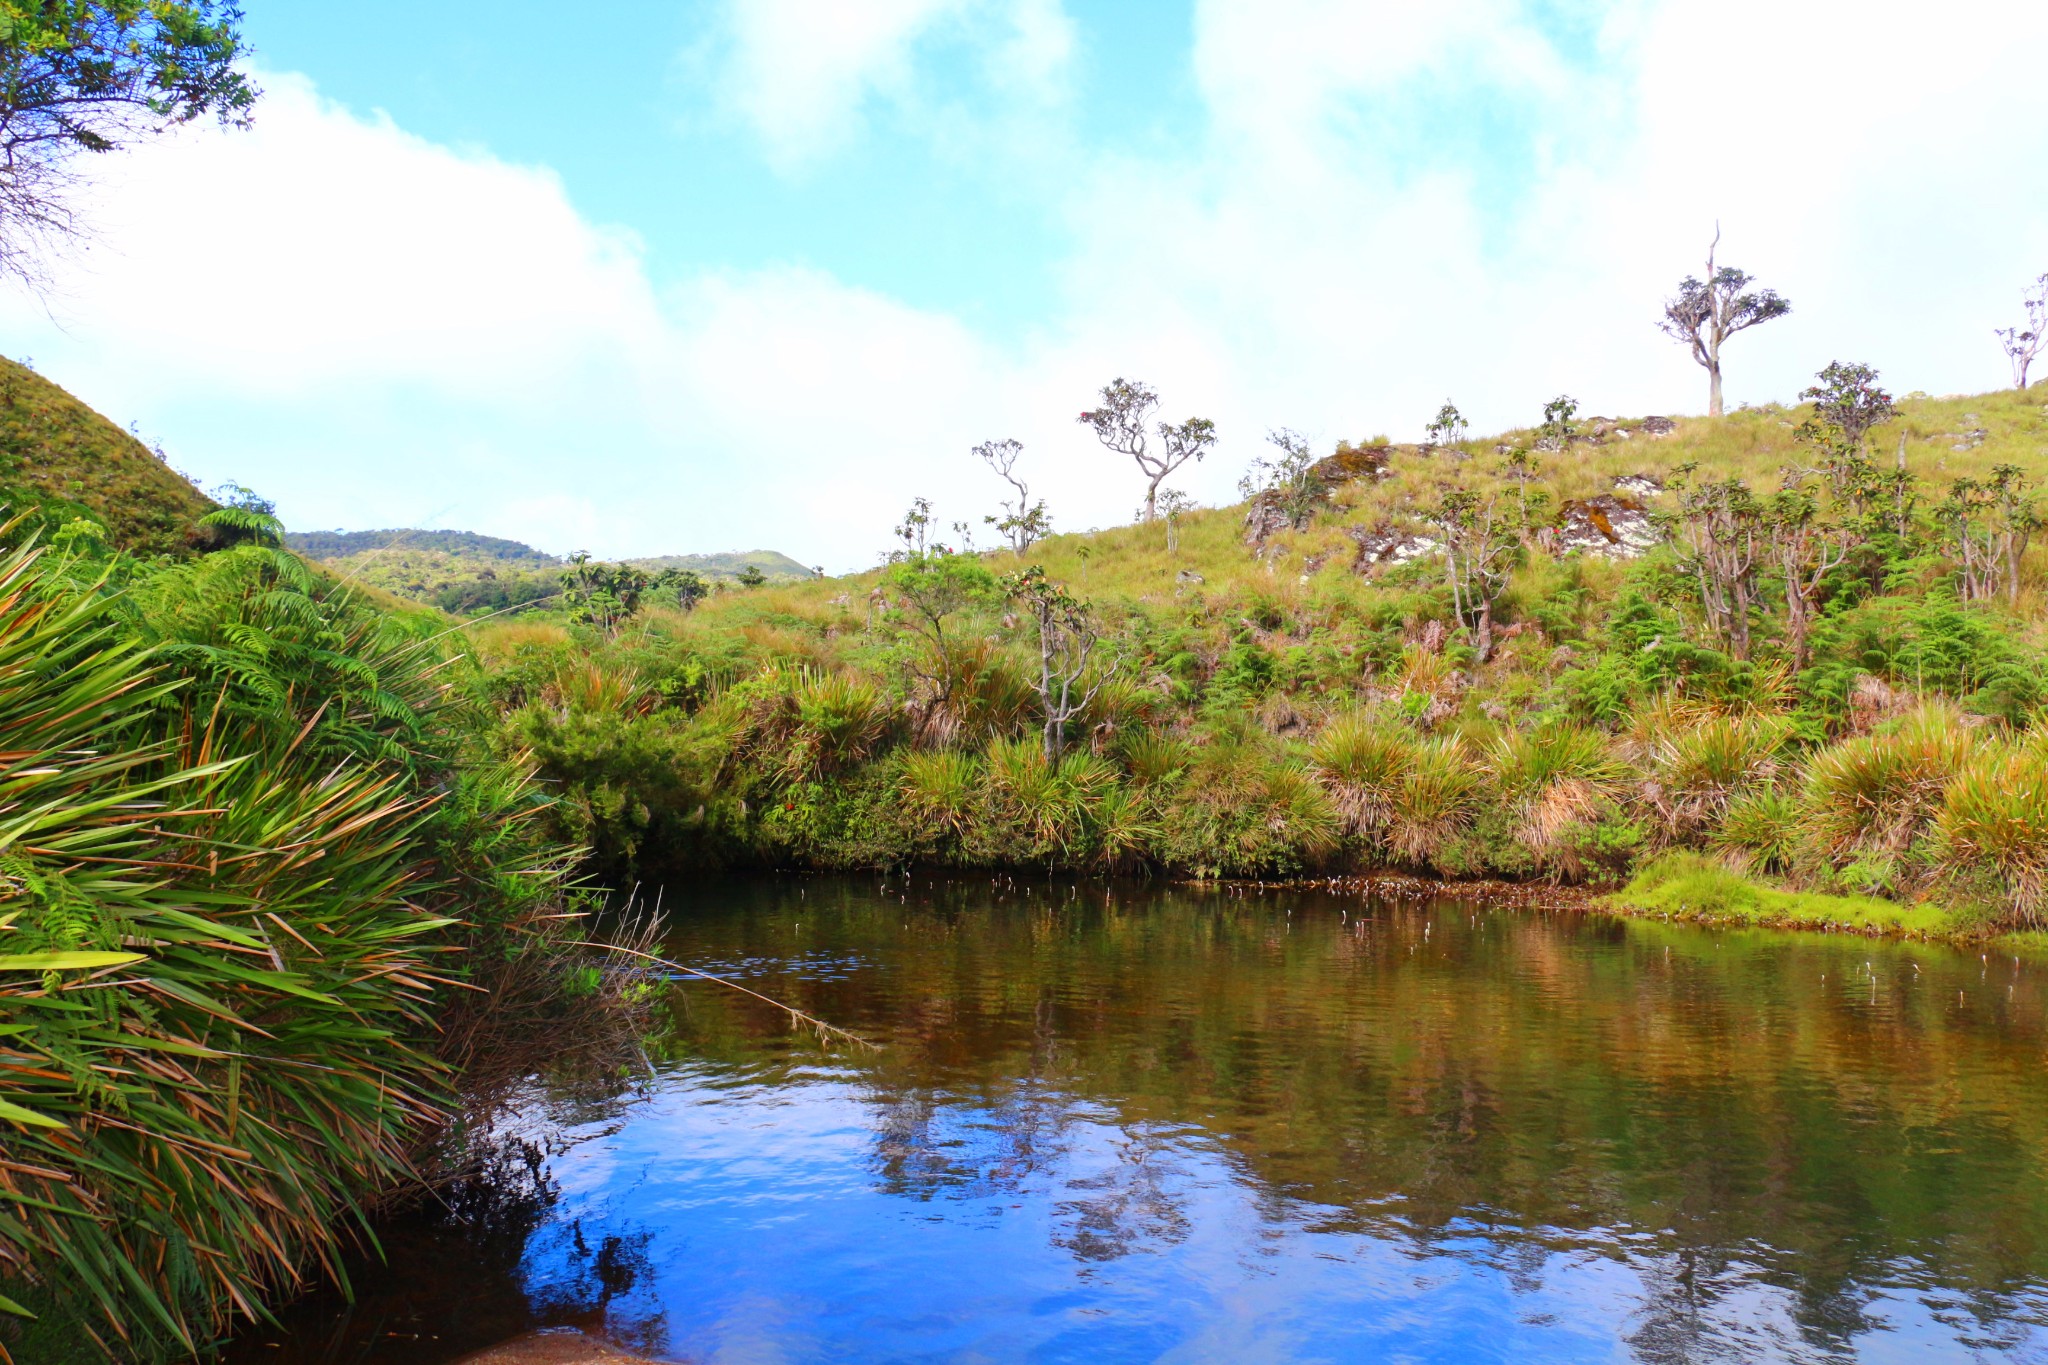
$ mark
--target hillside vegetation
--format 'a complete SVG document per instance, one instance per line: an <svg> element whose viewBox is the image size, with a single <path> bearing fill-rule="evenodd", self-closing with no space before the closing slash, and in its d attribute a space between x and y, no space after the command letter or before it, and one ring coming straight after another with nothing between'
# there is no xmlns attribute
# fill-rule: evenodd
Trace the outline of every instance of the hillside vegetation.
<svg viewBox="0 0 2048 1365"><path fill-rule="evenodd" d="M714 864L889 866L915 861L1258 877L1362 869L1620 882L1665 855L1692 851L1815 891L1940 901L1965 923L2033 921L2048 895L2048 741L2032 729L2044 703L2044 556L2033 540L2032 481L2048 451L2048 386L1941 400L1915 395L1854 440L1807 407L1743 410L1720 419L1594 421L1425 447L1347 442L1303 479L1271 474L1255 503L969 557L907 539L897 564L861 576L715 595L689 612L657 606L603 629L562 613L483 624L471 633L506 750L533 754L564 799L555 815L619 877ZM1067 643L1100 635L1068 698L1084 702L1048 746L1039 643L1047 584L1080 599L1046 618ZM1003 578L1031 565L1044 570L1039 589Z"/></svg>
<svg viewBox="0 0 2048 1365"><path fill-rule="evenodd" d="M141 555L181 555L213 543L212 534L200 523L216 504L139 440L23 364L0 357L0 497L12 515L28 515L29 524L51 534L82 518L104 527L111 541Z"/></svg>
<svg viewBox="0 0 2048 1365"><path fill-rule="evenodd" d="M573 848L549 838L528 768L490 753L494 716L475 707L444 616L390 609L278 547L276 525L254 504L217 509L105 421L19 366L0 371L0 430L10 439L8 481L30 510L0 527L0 1101L0 1362L187 1361L238 1319L334 1270L377 1200L432 1173L432 1143L455 1113L457 1078L487 1061L528 1069L505 1033L548 1039L547 1067L575 1054L578 1022L607 1026L627 984L574 947Z"/></svg>
<svg viewBox="0 0 2048 1365"><path fill-rule="evenodd" d="M486 614L556 598L564 588L563 574L572 562L515 541L464 531L396 529L374 531L287 532L284 543L302 556L319 563L338 578L408 602L429 605L459 616ZM675 555L623 561L648 577L689 571L710 586L741 584L756 575L765 583L810 579L814 572L774 550L716 554Z"/></svg>

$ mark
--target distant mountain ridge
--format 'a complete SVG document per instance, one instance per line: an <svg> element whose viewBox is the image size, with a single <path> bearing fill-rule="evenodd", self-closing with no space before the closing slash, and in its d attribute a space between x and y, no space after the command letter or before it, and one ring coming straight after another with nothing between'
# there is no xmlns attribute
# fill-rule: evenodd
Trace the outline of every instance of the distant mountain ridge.
<svg viewBox="0 0 2048 1365"><path fill-rule="evenodd" d="M564 557L552 555L521 542L469 531L413 528L390 528L358 531L291 531L285 537L287 546L308 559L330 562L366 555L445 555L458 562L486 561L536 571L558 568L567 562ZM771 550L754 551L656 556L617 561L656 572L669 568L694 571L708 578L734 580L750 565L770 580L808 579L816 572L787 555Z"/></svg>
<svg viewBox="0 0 2048 1365"><path fill-rule="evenodd" d="M328 561L370 552L389 550L429 551L534 566L556 566L563 560L520 542L469 531L391 528L355 531L291 531L285 537L287 546L308 559Z"/></svg>
<svg viewBox="0 0 2048 1365"><path fill-rule="evenodd" d="M673 555L630 559L622 562L655 572L667 569L689 570L710 578L735 579L748 565L759 569L768 580L807 579L818 576L814 570L786 555L773 551L755 551L712 554Z"/></svg>

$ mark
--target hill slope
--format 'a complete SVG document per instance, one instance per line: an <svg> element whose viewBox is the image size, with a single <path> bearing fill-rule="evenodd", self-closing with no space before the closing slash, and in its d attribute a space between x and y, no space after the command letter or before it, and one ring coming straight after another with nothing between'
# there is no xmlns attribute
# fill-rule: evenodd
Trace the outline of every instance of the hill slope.
<svg viewBox="0 0 2048 1365"><path fill-rule="evenodd" d="M661 556L626 560L628 564L655 572L667 569L693 571L708 579L735 580L748 565L759 569L768 581L799 581L817 577L811 569L788 556L775 551L756 550L745 552Z"/></svg>
<svg viewBox="0 0 2048 1365"><path fill-rule="evenodd" d="M317 561L330 561L366 553L394 550L431 552L538 567L556 567L561 559L517 541L460 530L426 530L413 527L354 531L294 531L286 533L286 545L306 558Z"/></svg>
<svg viewBox="0 0 2048 1365"><path fill-rule="evenodd" d="M0 495L12 512L28 512L48 530L84 515L104 525L113 544L140 554L182 554L203 546L209 538L197 523L216 505L140 441L55 384L15 361L0 358Z"/></svg>

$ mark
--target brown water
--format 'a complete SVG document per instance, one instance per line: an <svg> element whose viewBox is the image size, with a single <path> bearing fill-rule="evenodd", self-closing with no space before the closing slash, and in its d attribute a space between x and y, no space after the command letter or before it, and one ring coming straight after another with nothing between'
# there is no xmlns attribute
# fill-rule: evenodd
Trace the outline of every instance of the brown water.
<svg viewBox="0 0 2048 1365"><path fill-rule="evenodd" d="M795 879L732 881L669 897L672 953L877 1039L879 1053L825 1052L775 1011L701 982L676 982L645 1072L592 1097L531 1093L496 1181L458 1196L458 1219L417 1220L389 1231L390 1270L364 1269L357 1304L316 1300L235 1344L231 1365L436 1365L532 1326L576 1323L659 1358L698 1361L1451 1361L2048 1360L2048 967L1931 947L1495 909L1453 899L1396 905L1323 894Z"/></svg>

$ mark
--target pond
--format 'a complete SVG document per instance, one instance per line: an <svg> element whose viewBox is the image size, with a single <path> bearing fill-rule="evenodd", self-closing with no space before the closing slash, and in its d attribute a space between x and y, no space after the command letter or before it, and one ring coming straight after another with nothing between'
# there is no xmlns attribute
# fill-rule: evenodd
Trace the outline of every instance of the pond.
<svg viewBox="0 0 2048 1365"><path fill-rule="evenodd" d="M598 1091L533 1089L510 1121L494 1184L387 1232L388 1267L362 1267L355 1304L315 1298L235 1344L230 1365L438 1365L534 1325L579 1324L656 1358L683 1361L2048 1361L2048 966L2006 956L1852 938L1719 930L1441 898L1390 902L1334 892L791 877L710 883L668 901L671 954L866 1035L880 1050L827 1049L772 1008L700 980L673 985L643 1066Z"/></svg>

